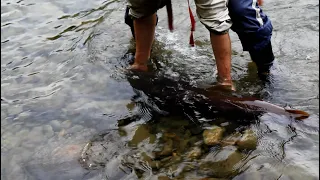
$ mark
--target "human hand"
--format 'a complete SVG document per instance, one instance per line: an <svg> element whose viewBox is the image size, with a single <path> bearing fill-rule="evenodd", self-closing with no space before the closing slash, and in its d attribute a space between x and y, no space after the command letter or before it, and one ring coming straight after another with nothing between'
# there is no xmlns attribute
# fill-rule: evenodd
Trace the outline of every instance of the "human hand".
<svg viewBox="0 0 320 180"><path fill-rule="evenodd" d="M259 6L262 6L263 4L263 0L257 0Z"/></svg>

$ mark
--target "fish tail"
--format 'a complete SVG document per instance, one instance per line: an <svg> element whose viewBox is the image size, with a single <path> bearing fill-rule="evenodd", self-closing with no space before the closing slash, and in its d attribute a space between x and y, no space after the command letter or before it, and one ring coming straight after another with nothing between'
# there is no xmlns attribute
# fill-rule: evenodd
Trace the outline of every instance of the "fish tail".
<svg viewBox="0 0 320 180"><path fill-rule="evenodd" d="M309 117L310 115L306 112L301 110L289 109L285 109L286 112L297 115L299 116L295 117L296 120L303 120Z"/></svg>

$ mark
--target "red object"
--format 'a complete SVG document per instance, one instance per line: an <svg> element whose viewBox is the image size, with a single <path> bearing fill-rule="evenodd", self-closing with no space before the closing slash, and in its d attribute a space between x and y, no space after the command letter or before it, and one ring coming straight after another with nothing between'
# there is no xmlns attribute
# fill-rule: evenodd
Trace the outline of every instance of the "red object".
<svg viewBox="0 0 320 180"><path fill-rule="evenodd" d="M191 23L191 30L189 43L193 48L194 44L193 31L195 31L195 20L192 12L190 6L189 0L187 0L188 2L188 7Z"/></svg>
<svg viewBox="0 0 320 180"><path fill-rule="evenodd" d="M172 32L174 28L173 27L173 18L172 7L171 0L168 0L166 7L168 16L168 22L169 30Z"/></svg>

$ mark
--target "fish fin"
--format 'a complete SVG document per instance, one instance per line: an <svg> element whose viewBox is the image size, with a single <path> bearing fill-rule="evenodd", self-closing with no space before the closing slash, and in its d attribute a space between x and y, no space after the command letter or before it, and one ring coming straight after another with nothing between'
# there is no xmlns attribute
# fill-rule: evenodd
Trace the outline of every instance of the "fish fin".
<svg viewBox="0 0 320 180"><path fill-rule="evenodd" d="M285 109L285 111L290 113L293 114L297 114L301 116L295 117L296 120L302 120L308 118L310 115L306 112L301 110L289 109Z"/></svg>

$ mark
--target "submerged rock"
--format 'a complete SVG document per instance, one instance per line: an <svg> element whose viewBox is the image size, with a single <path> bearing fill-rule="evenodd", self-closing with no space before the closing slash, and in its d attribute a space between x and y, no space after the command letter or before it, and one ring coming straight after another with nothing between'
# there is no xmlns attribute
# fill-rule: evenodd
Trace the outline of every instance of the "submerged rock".
<svg viewBox="0 0 320 180"><path fill-rule="evenodd" d="M43 134L48 138L52 138L50 137L54 136L54 132L52 126L48 125L44 125L43 128Z"/></svg>
<svg viewBox="0 0 320 180"><path fill-rule="evenodd" d="M166 176L158 176L158 180L170 180L170 178Z"/></svg>
<svg viewBox="0 0 320 180"><path fill-rule="evenodd" d="M161 151L159 152L155 152L155 157L157 158L164 157L172 155L173 147L173 141L170 139L168 139L165 143Z"/></svg>
<svg viewBox="0 0 320 180"><path fill-rule="evenodd" d="M149 127L147 125L143 124L139 126L136 130L134 135L132 139L129 143L130 146L136 146L141 142L144 140L145 140L149 138L149 143L153 143L154 142L156 138L154 134L153 136L149 131Z"/></svg>
<svg viewBox="0 0 320 180"><path fill-rule="evenodd" d="M188 126L190 122L189 121L189 120L178 118L180 117L175 117L167 118L169 117L165 117L160 119L158 124L157 127L157 131L160 132L166 132L171 129L177 132L180 131L185 131L184 127Z"/></svg>
<svg viewBox="0 0 320 180"><path fill-rule="evenodd" d="M72 121L70 120L66 120L62 122L61 125L63 128L67 129L71 127Z"/></svg>
<svg viewBox="0 0 320 180"><path fill-rule="evenodd" d="M239 139L236 143L236 144L240 150L244 149L251 150L256 149L258 140L257 139L257 138L255 134L252 130L245 130L244 134L242 135L241 139Z"/></svg>
<svg viewBox="0 0 320 180"><path fill-rule="evenodd" d="M202 156L202 151L200 147L195 147L188 153L187 157L190 159L196 159L200 158L201 154Z"/></svg>
<svg viewBox="0 0 320 180"><path fill-rule="evenodd" d="M221 144L222 146L235 145L238 140L240 140L240 139L242 135L241 133L237 132L234 133L226 137L221 140Z"/></svg>
<svg viewBox="0 0 320 180"><path fill-rule="evenodd" d="M159 169L161 167L162 163L159 161L154 160L149 156L145 153L143 153L145 152L141 153L142 160L146 162L152 169Z"/></svg>
<svg viewBox="0 0 320 180"><path fill-rule="evenodd" d="M49 123L52 127L55 132L59 132L61 129L61 123L57 120L51 120L53 121L49 121L51 122Z"/></svg>
<svg viewBox="0 0 320 180"><path fill-rule="evenodd" d="M207 129L203 132L203 136L204 142L205 144L210 146L219 144L225 130L223 130L225 129L218 126L213 126L213 128L211 129Z"/></svg>
<svg viewBox="0 0 320 180"><path fill-rule="evenodd" d="M242 160L243 156L238 150L237 152L237 148L233 146L227 146L215 153L209 153L203 160L200 164L199 170L199 174L200 173L204 175L213 177L218 178L229 178L237 174L237 169L236 165Z"/></svg>
<svg viewBox="0 0 320 180"><path fill-rule="evenodd" d="M201 179L199 180L226 180L228 179L216 178L203 178Z"/></svg>

